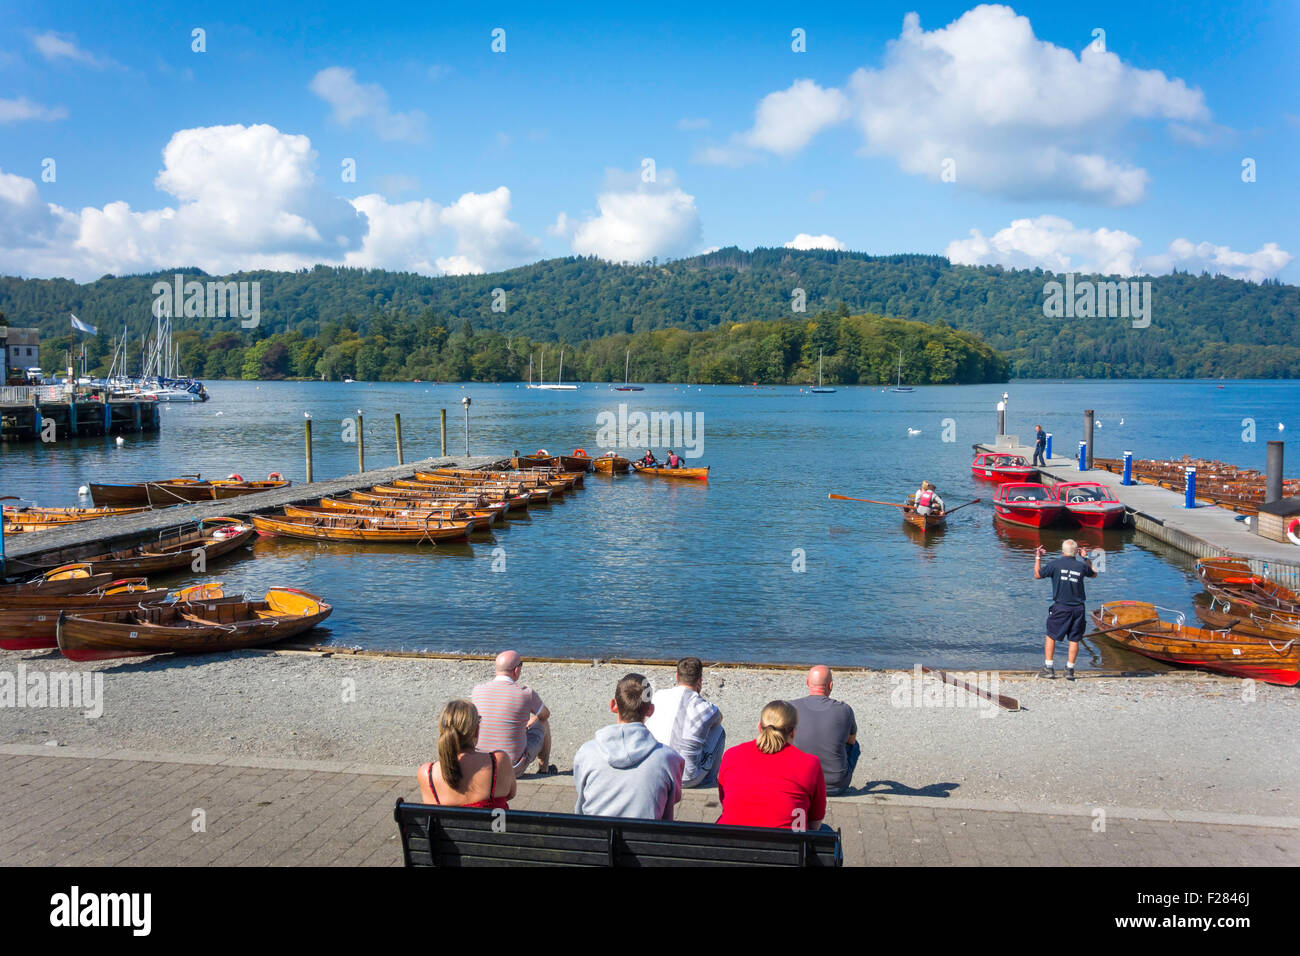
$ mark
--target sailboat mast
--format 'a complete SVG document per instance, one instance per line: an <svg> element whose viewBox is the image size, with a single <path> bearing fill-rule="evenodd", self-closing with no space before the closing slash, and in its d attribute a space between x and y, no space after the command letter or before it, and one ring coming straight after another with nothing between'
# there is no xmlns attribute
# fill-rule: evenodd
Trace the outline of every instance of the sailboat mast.
<svg viewBox="0 0 1300 956"><path fill-rule="evenodd" d="M628 348L625 359L625 379L624 384L627 385L629 381L630 355L630 350Z"/></svg>

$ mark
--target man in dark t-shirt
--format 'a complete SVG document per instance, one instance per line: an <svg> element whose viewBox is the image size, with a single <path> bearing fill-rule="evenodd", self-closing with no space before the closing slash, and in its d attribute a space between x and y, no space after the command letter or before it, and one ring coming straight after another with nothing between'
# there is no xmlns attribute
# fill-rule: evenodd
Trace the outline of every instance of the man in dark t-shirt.
<svg viewBox="0 0 1300 956"><path fill-rule="evenodd" d="M1046 444L1046 434L1040 424L1035 426L1035 443L1032 464L1036 466L1040 464L1046 466L1046 462L1044 456Z"/></svg>
<svg viewBox="0 0 1300 956"><path fill-rule="evenodd" d="M1056 640L1068 640L1066 679L1074 681L1078 643L1084 634L1086 623L1084 578L1097 576L1087 556L1087 551L1071 539L1062 542L1062 556L1043 565L1041 561L1047 550L1041 546L1036 549L1034 575L1036 579L1050 578L1053 583L1053 600L1047 620L1045 646L1045 664L1039 676L1051 679L1055 677L1053 661Z"/></svg>
<svg viewBox="0 0 1300 956"><path fill-rule="evenodd" d="M822 765L827 795L838 795L849 788L862 749L856 739L858 730L853 710L847 703L830 697L833 686L832 669L822 664L810 669L805 681L809 695L790 702L798 713L798 748L817 757Z"/></svg>

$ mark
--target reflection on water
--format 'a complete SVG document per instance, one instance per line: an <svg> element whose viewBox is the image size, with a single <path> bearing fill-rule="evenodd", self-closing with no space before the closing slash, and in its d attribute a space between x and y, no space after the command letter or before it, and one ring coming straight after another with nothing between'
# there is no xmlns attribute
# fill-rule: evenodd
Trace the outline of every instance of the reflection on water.
<svg viewBox="0 0 1300 956"><path fill-rule="evenodd" d="M1088 584L1089 602L1139 598L1190 612L1196 587L1191 560L1130 530L1022 529L992 520L992 487L970 476L971 443L990 438L1001 391L1011 391L1009 431L1029 435L1038 421L1055 434L1056 449L1072 449L1082 430L1083 408L1097 409L1099 455L1171 456L1192 453L1262 468L1265 444L1242 444L1240 419L1300 421L1300 387L1289 383L1236 383L1216 392L1212 383L1051 383L921 388L906 394L847 387L830 396L780 389L652 386L631 395L588 384L575 393L535 392L509 385L457 385L215 382L207 405L165 407L158 436L128 436L123 447L100 439L0 449L0 494L34 496L46 505L76 504L76 487L89 481L130 481L179 473L303 476L303 413L313 414L316 476L335 477L356 470L356 447L343 441L342 422L364 408L368 467L396 463L392 415L401 412L407 461L439 453L438 409L448 409L450 452L464 450L462 396L471 395L471 453L596 448L597 414L609 410L701 412L704 418L703 464L713 465L710 482L677 482L634 475L588 475L585 489L456 545L374 546L267 538L210 570L229 587L262 594L271 585L295 585L321 595L337 607L326 629L311 636L362 647L492 652L507 644L538 656L705 658L858 664L1033 667L1039 660L1051 584L1033 579L1033 550L1041 543L1055 553L1066 536L1106 551L1106 571ZM900 502L923 478L934 482L950 506L982 497L927 535L902 521L896 508L826 499L829 492ZM941 441L947 418L955 423L957 442Z"/></svg>

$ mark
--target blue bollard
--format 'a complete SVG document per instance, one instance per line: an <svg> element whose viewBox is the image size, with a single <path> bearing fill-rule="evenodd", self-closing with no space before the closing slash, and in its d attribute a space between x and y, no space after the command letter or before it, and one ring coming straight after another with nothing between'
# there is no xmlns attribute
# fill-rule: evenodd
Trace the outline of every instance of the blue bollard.
<svg viewBox="0 0 1300 956"><path fill-rule="evenodd" d="M1087 446L1085 441L1079 441L1078 453L1077 470L1082 471L1086 470L1086 456Z"/></svg>
<svg viewBox="0 0 1300 956"><path fill-rule="evenodd" d="M1052 456L1052 446L1053 438L1052 433L1046 433L1044 457L1049 463Z"/></svg>
<svg viewBox="0 0 1300 956"><path fill-rule="evenodd" d="M1123 472L1121 484L1125 486L1132 485L1132 451L1125 451L1123 455Z"/></svg>
<svg viewBox="0 0 1300 956"><path fill-rule="evenodd" d="M1196 481L1196 471L1195 467L1187 467L1186 472L1185 503L1185 508L1191 509L1196 507L1195 501Z"/></svg>

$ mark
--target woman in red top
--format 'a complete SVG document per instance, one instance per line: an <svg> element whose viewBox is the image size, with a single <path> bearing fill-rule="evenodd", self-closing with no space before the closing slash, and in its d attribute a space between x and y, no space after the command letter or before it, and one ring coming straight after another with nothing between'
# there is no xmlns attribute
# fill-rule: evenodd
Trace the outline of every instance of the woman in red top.
<svg viewBox="0 0 1300 956"><path fill-rule="evenodd" d="M472 702L457 698L446 705L439 719L438 761L422 765L417 773L424 803L473 808L508 809L508 801L516 795L517 786L509 755L502 751L483 753L475 751L480 729L480 715Z"/></svg>
<svg viewBox="0 0 1300 956"><path fill-rule="evenodd" d="M826 793L824 776L819 759L793 746L798 715L794 707L785 701L776 700L766 704L760 719L757 740L732 747L725 752L720 763L718 785L723 811L717 822L723 824L808 830L820 827L826 811Z"/></svg>

